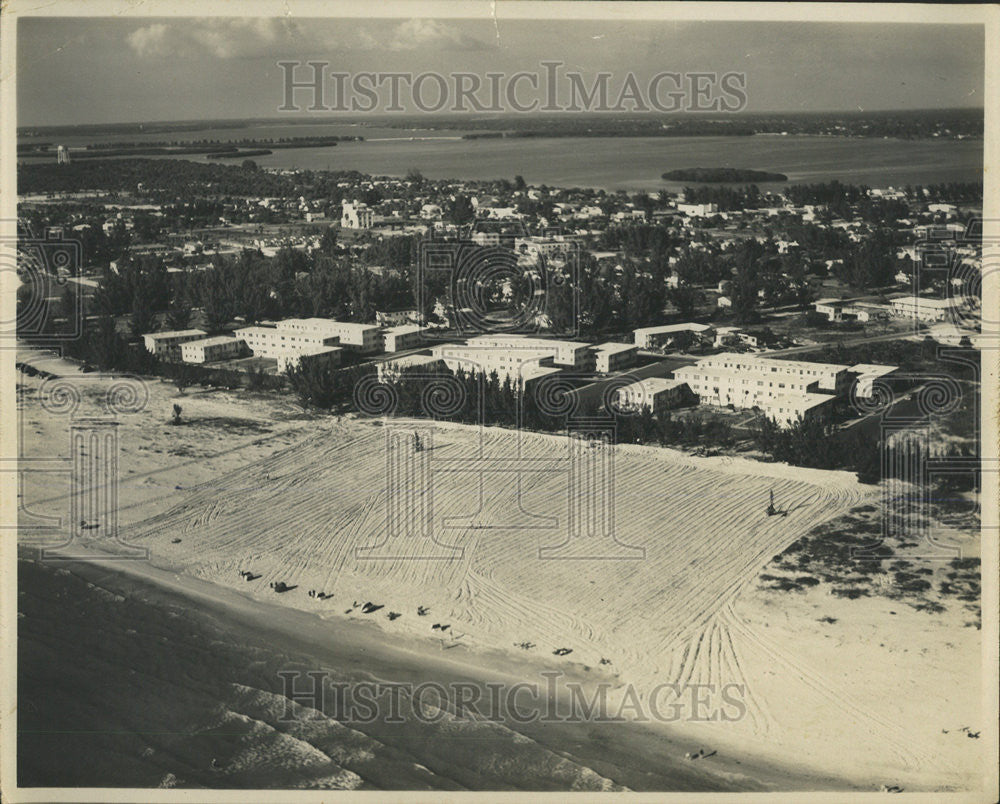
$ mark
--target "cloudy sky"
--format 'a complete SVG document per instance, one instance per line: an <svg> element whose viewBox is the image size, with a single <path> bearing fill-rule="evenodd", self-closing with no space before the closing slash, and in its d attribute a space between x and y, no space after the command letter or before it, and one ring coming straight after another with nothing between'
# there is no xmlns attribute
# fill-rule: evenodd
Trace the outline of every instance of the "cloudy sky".
<svg viewBox="0 0 1000 804"><path fill-rule="evenodd" d="M18 122L19 126L212 118L275 117L282 102L283 74L275 62L288 59L322 59L338 72L538 72L540 61L557 60L586 75L602 71L648 77L662 71L744 72L747 76L748 111L809 111L983 106L983 32L980 26L806 23L501 21L497 26L491 20L199 19L22 18L18 22Z"/></svg>

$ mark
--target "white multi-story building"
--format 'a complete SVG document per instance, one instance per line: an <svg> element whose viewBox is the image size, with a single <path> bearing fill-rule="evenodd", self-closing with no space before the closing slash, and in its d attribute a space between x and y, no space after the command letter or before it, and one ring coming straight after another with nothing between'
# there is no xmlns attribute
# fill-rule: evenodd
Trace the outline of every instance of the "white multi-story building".
<svg viewBox="0 0 1000 804"><path fill-rule="evenodd" d="M553 365L581 370L593 369L594 357L591 344L581 342L544 339L518 334L485 334L467 340L468 346L478 349L484 348L499 351L532 351L550 355Z"/></svg>
<svg viewBox="0 0 1000 804"><path fill-rule="evenodd" d="M690 332L696 336L711 339L714 335L714 329L711 325L695 323L676 324L641 328L634 330L634 338L637 348L647 349L658 348L667 343L682 333Z"/></svg>
<svg viewBox="0 0 1000 804"><path fill-rule="evenodd" d="M682 380L654 377L644 379L615 390L615 405L620 410L640 410L646 406L655 414L676 406L692 395L686 382Z"/></svg>
<svg viewBox="0 0 1000 804"><path fill-rule="evenodd" d="M375 219L375 215L373 210L363 203L355 203L344 201L342 205L341 225L343 228L356 229L369 229L374 225Z"/></svg>
<svg viewBox="0 0 1000 804"><path fill-rule="evenodd" d="M162 359L173 360L178 360L182 357L180 348L183 343L196 340L203 339L208 335L205 331L198 329L190 329L178 331L164 331L144 334L143 338L146 350Z"/></svg>
<svg viewBox="0 0 1000 804"><path fill-rule="evenodd" d="M793 425L800 420L827 415L832 404L836 397L823 394L807 394L803 396L793 395L774 397L765 400L762 407L765 416L776 421L780 425L785 427Z"/></svg>
<svg viewBox="0 0 1000 804"><path fill-rule="evenodd" d="M309 335L322 338L338 338L340 347L363 353L377 352L381 347L380 329L377 325L349 322L341 322L330 319L316 317L304 319L293 318L277 322L276 329L287 334Z"/></svg>
<svg viewBox="0 0 1000 804"><path fill-rule="evenodd" d="M402 325L388 328L383 332L383 352L398 352L417 347L423 342L423 328L416 325Z"/></svg>
<svg viewBox="0 0 1000 804"><path fill-rule="evenodd" d="M479 346L456 344L437 344L431 350L434 357L443 361L452 372L462 371L469 374L491 374L495 371L502 382L507 376L514 380L523 379L540 367L552 367L552 353L548 351L528 348L512 349L503 349L486 346Z"/></svg>
<svg viewBox="0 0 1000 804"><path fill-rule="evenodd" d="M396 310L376 311L375 317L377 326L386 327L398 326L408 324L417 324L422 323L422 316L419 310L413 309L405 309L401 310Z"/></svg>
<svg viewBox="0 0 1000 804"><path fill-rule="evenodd" d="M608 373L630 367L636 362L638 347L632 344L608 342L594 346L595 371L603 373Z"/></svg>
<svg viewBox="0 0 1000 804"><path fill-rule="evenodd" d="M849 367L845 365L783 360L743 354L721 353L698 361L696 365L680 367L673 372L675 379L684 380L702 403L743 408L760 408L766 412L774 408L782 416L773 416L780 421L787 421L783 417L791 408L793 418L800 413L810 415L819 412L821 401L828 401L847 392L852 378ZM797 398L799 402L794 405L789 400Z"/></svg>
<svg viewBox="0 0 1000 804"><path fill-rule="evenodd" d="M320 364L333 368L339 367L343 351L340 347L329 346L305 351L290 351L277 354L277 371L282 373L291 369Z"/></svg>
<svg viewBox="0 0 1000 804"><path fill-rule="evenodd" d="M850 373L856 376L852 392L855 397L865 399L872 398L874 391L874 384L877 380L898 370L897 366L874 364L857 364L849 368Z"/></svg>
<svg viewBox="0 0 1000 804"><path fill-rule="evenodd" d="M961 298L932 298L916 296L906 296L890 300L890 309L893 315L924 321L941 321L953 315L954 311L962 306L964 302Z"/></svg>
<svg viewBox="0 0 1000 804"><path fill-rule="evenodd" d="M181 345L182 358L184 362L195 363L207 363L241 356L246 348L243 340L232 336L218 336L199 340L187 341Z"/></svg>
<svg viewBox="0 0 1000 804"><path fill-rule="evenodd" d="M407 373L426 374L434 374L439 373L447 369L446 363L441 358L431 355L414 354L388 361L384 361L376 363L377 376L380 381L392 381Z"/></svg>
<svg viewBox="0 0 1000 804"><path fill-rule="evenodd" d="M702 217L714 214L718 212L718 205L714 203L699 204L677 203L677 210L691 217Z"/></svg>
<svg viewBox="0 0 1000 804"><path fill-rule="evenodd" d="M235 336L243 340L256 357L279 358L285 355L305 353L340 345L338 336L321 333L292 331L279 326L250 326L235 330Z"/></svg>

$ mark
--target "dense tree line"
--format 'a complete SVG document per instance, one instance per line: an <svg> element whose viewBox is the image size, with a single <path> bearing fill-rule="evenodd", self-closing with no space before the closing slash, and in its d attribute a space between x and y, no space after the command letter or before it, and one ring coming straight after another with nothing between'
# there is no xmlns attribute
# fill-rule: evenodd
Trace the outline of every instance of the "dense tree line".
<svg viewBox="0 0 1000 804"><path fill-rule="evenodd" d="M111 192L135 192L140 183L147 189L145 193L153 198L174 199L182 197L278 197L293 198L303 195L309 198L324 198L339 203L344 190L336 185L344 181L358 182L364 177L356 171L300 171L294 174L277 173L258 169L254 166L205 163L179 159L154 159L137 158L90 160L61 165L53 163L24 163L18 167L19 193L81 192L97 188Z"/></svg>

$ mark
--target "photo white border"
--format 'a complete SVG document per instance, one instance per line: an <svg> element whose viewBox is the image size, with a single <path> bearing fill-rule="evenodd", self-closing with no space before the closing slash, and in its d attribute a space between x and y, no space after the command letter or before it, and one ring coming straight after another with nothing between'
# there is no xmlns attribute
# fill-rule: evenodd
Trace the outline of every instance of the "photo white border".
<svg viewBox="0 0 1000 804"><path fill-rule="evenodd" d="M609 21L637 20L956 24L983 24L986 43L984 169L984 219L993 238L1000 238L1000 194L996 169L1000 167L1000 104L986 101L1000 98L1000 7L988 5L825 3L565 2L432 0L396 0L367 4L343 0L223 1L211 5L201 0L126 2L119 0L59 0L42 4L16 0L0 9L0 199L0 239L15 235L16 204L16 17L115 17L125 19L184 17L292 17L492 19L499 27L506 21L533 19ZM571 794L430 793L180 790L108 788L18 788L10 783L16 771L16 544L9 535L0 541L0 762L3 796L6 801L130 801L183 802L306 801L450 801L459 798L499 801L562 797ZM997 720L998 704L998 595L997 526L1000 521L1000 483L991 495L984 486L991 474L983 475L982 604L983 753L986 758L1000 754ZM1000 394L998 390L1000 346L982 351L982 457L997 459ZM0 456L17 456L14 352L9 348L0 352ZM832 802L863 800L884 801L884 793L824 793L738 794L745 801ZM985 767L983 793L903 793L906 800L988 802L1000 798L997 766ZM7 526L17 517L16 475L4 474L0 480L0 510ZM685 793L628 794L632 800L718 802L719 794ZM984 276L983 309L1000 309L1000 276ZM4 315L11 321L15 305L14 288L0 287Z"/></svg>

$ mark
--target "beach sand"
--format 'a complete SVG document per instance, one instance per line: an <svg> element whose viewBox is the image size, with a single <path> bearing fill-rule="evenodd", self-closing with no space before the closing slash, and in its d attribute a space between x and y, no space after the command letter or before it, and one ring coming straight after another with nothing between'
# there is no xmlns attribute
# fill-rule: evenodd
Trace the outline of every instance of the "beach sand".
<svg viewBox="0 0 1000 804"><path fill-rule="evenodd" d="M613 491L617 537L631 549L623 561L603 535L569 541L591 558L547 559L538 550L561 545L575 497L567 492L566 437L436 424L427 458L444 469L435 476L429 540L418 521L386 542L386 430L409 423L339 420L302 411L289 397L198 391L179 396L171 385L152 380L145 410L119 417L120 472L119 519L123 541L149 549L152 562L118 562L201 583L228 599L266 607L276 633L305 623L281 620L283 608L319 629L364 628L374 644L405 644L416 650L425 677L428 655L481 667L512 680L554 670L646 694L658 684L738 686L745 709L739 719L647 725L682 763L639 789L751 789L774 786L802 789L876 789L885 782L916 790L976 788L980 744L954 732L965 724L977 730L978 630L957 628L954 615L933 616L877 601L834 599L820 589L779 595L756 588L756 578L770 559L815 525L872 499L875 493L849 475L723 458L692 458L670 450L623 445L616 450ZM21 406L23 455L67 457L69 418L43 410L37 397L43 381L25 377ZM22 522L66 514L68 496L52 478L28 474L24 480ZM684 745L718 750L718 756L700 762L736 777L684 783ZM101 414L103 382L84 380L78 416ZM527 458L555 468L517 482L505 463ZM121 549L95 527L75 544L105 551ZM409 511L427 503L427 484L397 481L410 497ZM788 516L768 518L763 511L771 489ZM173 402L183 405L185 425L167 425ZM277 596L267 585L279 580L297 588ZM386 607L368 615L354 605L368 600ZM607 746L634 739L604 731ZM248 585L237 573L243 568L262 576ZM628 785L617 764L609 783ZM333 599L311 599L308 589L330 592ZM482 472L481 455L492 456L492 469ZM428 549L451 559L424 560ZM399 666L399 656L384 660L387 670ZM449 624L447 633L430 629L434 622ZM578 496L600 492L601 486L589 485ZM817 621L828 613L836 624Z"/></svg>

